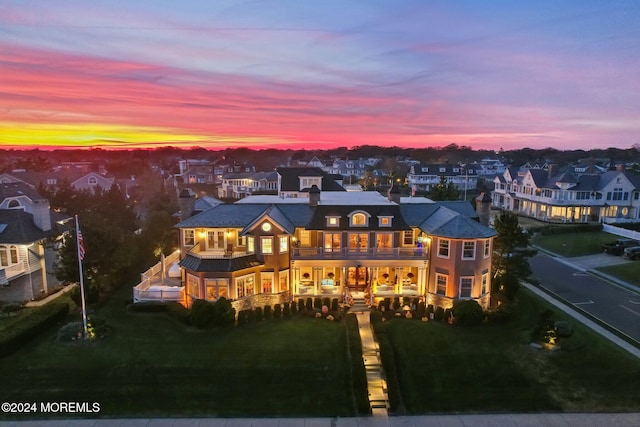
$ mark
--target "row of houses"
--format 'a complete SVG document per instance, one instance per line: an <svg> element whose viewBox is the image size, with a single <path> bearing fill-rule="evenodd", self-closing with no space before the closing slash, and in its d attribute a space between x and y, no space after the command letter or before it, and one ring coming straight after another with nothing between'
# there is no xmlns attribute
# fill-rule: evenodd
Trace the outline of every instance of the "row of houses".
<svg viewBox="0 0 640 427"><path fill-rule="evenodd" d="M494 179L494 189L491 196L493 208L512 211L522 215L548 222L570 223L637 221L640 219L640 176L629 172L621 165L614 170L604 172L592 166L573 167L560 170L554 165L550 165L546 168L508 168L505 172Z"/></svg>

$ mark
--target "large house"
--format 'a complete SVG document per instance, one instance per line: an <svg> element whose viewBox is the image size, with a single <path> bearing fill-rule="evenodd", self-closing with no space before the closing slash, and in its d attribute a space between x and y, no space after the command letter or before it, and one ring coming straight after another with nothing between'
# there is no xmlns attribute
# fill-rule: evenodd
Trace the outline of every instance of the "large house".
<svg viewBox="0 0 640 427"><path fill-rule="evenodd" d="M582 223L591 222L611 222L623 220L637 220L640 216L640 177L627 173L619 166L617 170L600 173L571 170L560 172L553 165L546 170L541 168L524 168L520 169L508 168L502 176L497 176L494 180L495 189L492 193L492 207L507 210L544 221L565 223L570 222Z"/></svg>
<svg viewBox="0 0 640 427"><path fill-rule="evenodd" d="M74 189L80 191L88 191L93 192L96 188L100 188L104 190L109 190L115 184L115 178L105 176L97 172L80 170L65 170L67 169L45 172L38 172L22 170L15 170L9 173L0 174L0 183L23 183L28 185L33 188L44 188L52 190L59 188L62 184L66 182Z"/></svg>
<svg viewBox="0 0 640 427"><path fill-rule="evenodd" d="M418 191L424 191L428 192L432 190L434 186L439 185L443 176L447 181L454 184L458 190L462 191L469 190L473 190L477 188L478 172L472 165L465 166L444 164L430 164L420 163L411 165L407 178L408 184L413 192Z"/></svg>
<svg viewBox="0 0 640 427"><path fill-rule="evenodd" d="M275 194L277 190L278 178L276 171L270 172L237 172L227 173L222 176L222 182L218 190L218 198L224 198L240 199L250 195L256 192L271 192Z"/></svg>
<svg viewBox="0 0 640 427"><path fill-rule="evenodd" d="M50 210L48 201L29 186L23 183L11 183L9 184L0 184L0 301L13 301L18 302L37 298L47 293L54 287L59 284L53 275L53 264L56 259L56 238L60 237L60 225L69 220L70 218Z"/></svg>
<svg viewBox="0 0 640 427"><path fill-rule="evenodd" d="M180 232L180 265L187 306L197 299L215 300L221 297L231 299L236 310L308 297L329 297L342 299L347 292L368 291L376 298L400 296L424 298L426 303L447 308L460 299L475 299L486 309L490 300L492 240L497 233L475 220L476 214L467 202L435 202L422 198L402 198L395 188L391 188L388 199L376 192L323 191L316 183L305 181L309 186L299 183L307 197L249 196L233 204L221 204L193 216L195 199L186 191L180 199L183 218L176 226ZM303 174L298 179L321 179Z"/></svg>

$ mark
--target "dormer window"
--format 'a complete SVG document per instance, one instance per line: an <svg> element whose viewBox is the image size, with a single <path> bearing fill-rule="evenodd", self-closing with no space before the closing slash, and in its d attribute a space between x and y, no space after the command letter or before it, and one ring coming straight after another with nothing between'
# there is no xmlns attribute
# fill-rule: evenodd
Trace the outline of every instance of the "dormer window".
<svg viewBox="0 0 640 427"><path fill-rule="evenodd" d="M355 212L357 213L352 213L350 216L350 226L355 227L364 227L368 226L368 221L369 215L363 212Z"/></svg>
<svg viewBox="0 0 640 427"><path fill-rule="evenodd" d="M379 227L391 227L392 223L392 218L394 217L388 216L380 216L378 217L379 221Z"/></svg>
<svg viewBox="0 0 640 427"><path fill-rule="evenodd" d="M9 209L20 208L22 207L19 201L17 200L10 200L7 206Z"/></svg>
<svg viewBox="0 0 640 427"><path fill-rule="evenodd" d="M98 184L97 178L92 176L93 177L89 177L88 182L89 185L94 186Z"/></svg>
<svg viewBox="0 0 640 427"><path fill-rule="evenodd" d="M459 168L453 168L453 172L457 173L461 170Z"/></svg>
<svg viewBox="0 0 640 427"><path fill-rule="evenodd" d="M446 172L446 168L445 167L441 167L440 166L439 171L442 173Z"/></svg>
<svg viewBox="0 0 640 427"><path fill-rule="evenodd" d="M428 167L425 167L421 168L422 172L427 172L429 171Z"/></svg>
<svg viewBox="0 0 640 427"><path fill-rule="evenodd" d="M336 216L330 216L326 217L326 223L327 227L339 227L340 223L340 217Z"/></svg>

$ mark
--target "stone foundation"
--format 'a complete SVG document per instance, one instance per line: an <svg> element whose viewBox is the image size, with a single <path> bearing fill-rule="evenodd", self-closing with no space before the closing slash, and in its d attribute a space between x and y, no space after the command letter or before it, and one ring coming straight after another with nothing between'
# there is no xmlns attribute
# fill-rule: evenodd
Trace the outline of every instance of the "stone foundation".
<svg viewBox="0 0 640 427"><path fill-rule="evenodd" d="M278 294L260 294L254 295L237 300L231 302L232 306L236 311L236 317L238 312L242 310L253 309L257 307L263 307L267 305L273 306L276 304L282 304L291 300L289 291L286 291Z"/></svg>

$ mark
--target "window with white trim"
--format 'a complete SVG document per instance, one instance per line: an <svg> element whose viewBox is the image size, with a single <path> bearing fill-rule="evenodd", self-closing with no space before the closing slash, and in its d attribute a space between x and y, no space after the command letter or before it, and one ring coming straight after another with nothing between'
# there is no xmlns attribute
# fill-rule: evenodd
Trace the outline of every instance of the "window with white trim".
<svg viewBox="0 0 640 427"><path fill-rule="evenodd" d="M309 230L300 230L299 235L300 245L304 247L309 247L311 244L311 234Z"/></svg>
<svg viewBox="0 0 640 427"><path fill-rule="evenodd" d="M248 236L247 239L247 251L251 253L255 252L255 238L252 236Z"/></svg>
<svg viewBox="0 0 640 427"><path fill-rule="evenodd" d="M484 243L484 258L488 258L491 254L491 239L486 239Z"/></svg>
<svg viewBox="0 0 640 427"><path fill-rule="evenodd" d="M483 295L487 293L488 291L488 271L487 273L483 273L481 277L481 295Z"/></svg>
<svg viewBox="0 0 640 427"><path fill-rule="evenodd" d="M187 274L186 283L187 281L187 294L193 298L197 299L201 298L200 294L199 279L197 276L191 274Z"/></svg>
<svg viewBox="0 0 640 427"><path fill-rule="evenodd" d="M238 232L237 239L237 246L241 246L243 247L247 246L247 236L240 235Z"/></svg>
<svg viewBox="0 0 640 427"><path fill-rule="evenodd" d="M191 246L195 245L195 231L192 229L186 229L184 230L183 231L183 237L184 245L187 246Z"/></svg>
<svg viewBox="0 0 640 427"><path fill-rule="evenodd" d="M461 277L460 280L459 298L471 298L472 289L473 285L474 278L471 276L467 277Z"/></svg>
<svg viewBox="0 0 640 427"><path fill-rule="evenodd" d="M378 232L376 235L376 248L379 252L384 251L391 251L393 247L393 233L389 233L385 232L384 233Z"/></svg>
<svg viewBox="0 0 640 427"><path fill-rule="evenodd" d="M271 237L261 237L261 248L262 254L272 254L274 253L273 248L273 238Z"/></svg>
<svg viewBox="0 0 640 427"><path fill-rule="evenodd" d="M403 244L406 245L413 245L414 243L414 235L413 230L405 230L403 233Z"/></svg>
<svg viewBox="0 0 640 427"><path fill-rule="evenodd" d="M336 216L330 216L326 217L326 223L327 227L339 227L340 225L340 220L339 222L340 217Z"/></svg>
<svg viewBox="0 0 640 427"><path fill-rule="evenodd" d="M436 273L436 294L441 295L446 295L447 288L448 276L442 274Z"/></svg>
<svg viewBox="0 0 640 427"><path fill-rule="evenodd" d="M270 272L263 272L262 274L261 272L262 288L262 293L273 293L274 291L273 281L274 277L274 273Z"/></svg>
<svg viewBox="0 0 640 427"><path fill-rule="evenodd" d="M462 259L465 260L471 260L475 259L475 241L463 241Z"/></svg>
<svg viewBox="0 0 640 427"><path fill-rule="evenodd" d="M289 288L289 276L288 271L280 271L279 274L279 288L280 292L287 291Z"/></svg>
<svg viewBox="0 0 640 427"><path fill-rule="evenodd" d="M450 240L446 239L439 239L438 244L438 256L441 257L445 258L449 258L449 252Z"/></svg>
<svg viewBox="0 0 640 427"><path fill-rule="evenodd" d="M326 232L324 235L324 252L331 253L336 252L334 253L339 253L341 250L341 233L330 233Z"/></svg>
<svg viewBox="0 0 640 427"><path fill-rule="evenodd" d="M241 298L247 296L255 294L255 274L251 274L249 275L243 276L236 278L235 282L236 284L237 298Z"/></svg>
<svg viewBox="0 0 640 427"><path fill-rule="evenodd" d="M351 226L367 226L367 216L363 213L356 213L351 216Z"/></svg>
<svg viewBox="0 0 640 427"><path fill-rule="evenodd" d="M280 253L284 253L288 251L288 237L286 236L280 236L279 239L279 251Z"/></svg>
<svg viewBox="0 0 640 427"><path fill-rule="evenodd" d="M0 266L5 267L12 265L17 264L19 260L17 246L14 245L10 246L0 246Z"/></svg>
<svg viewBox="0 0 640 427"><path fill-rule="evenodd" d="M379 227L391 227L392 225L392 218L394 217L388 216L381 216L377 218L379 219Z"/></svg>

